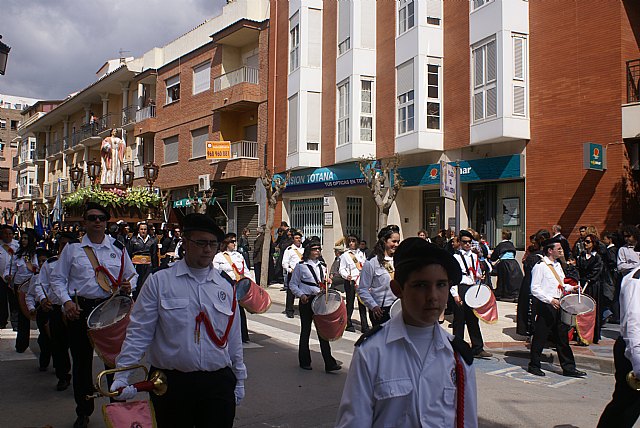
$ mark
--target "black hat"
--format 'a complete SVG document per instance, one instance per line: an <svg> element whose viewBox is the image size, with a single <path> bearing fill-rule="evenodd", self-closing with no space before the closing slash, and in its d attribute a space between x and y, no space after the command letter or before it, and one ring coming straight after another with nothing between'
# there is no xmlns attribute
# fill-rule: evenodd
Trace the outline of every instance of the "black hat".
<svg viewBox="0 0 640 428"><path fill-rule="evenodd" d="M292 237L299 236L301 236L302 238L303 235L301 231L297 229L294 229L292 233Z"/></svg>
<svg viewBox="0 0 640 428"><path fill-rule="evenodd" d="M78 241L78 234L75 232L58 232L56 236L59 238L57 239L64 238L65 238L72 242L74 242Z"/></svg>
<svg viewBox="0 0 640 428"><path fill-rule="evenodd" d="M473 240L474 238L472 233L467 230L464 230L464 229L460 231L459 236L460 238L465 237L471 238Z"/></svg>
<svg viewBox="0 0 640 428"><path fill-rule="evenodd" d="M545 240L540 244L544 247L545 247L552 244L561 243L561 238L560 240L558 236Z"/></svg>
<svg viewBox="0 0 640 428"><path fill-rule="evenodd" d="M107 222L111 218L110 214L109 209L95 202L87 202L85 206L84 215L86 216L87 212L90 210L98 210L102 212L103 214L107 216Z"/></svg>
<svg viewBox="0 0 640 428"><path fill-rule="evenodd" d="M450 283L455 284L459 284L462 277L460 265L454 257L447 251L419 237L411 237L402 241L396 250L393 256L395 270L397 271L401 269L403 265L419 262L422 265L435 264L439 264L446 270Z"/></svg>
<svg viewBox="0 0 640 428"><path fill-rule="evenodd" d="M218 241L222 241L224 238L224 233L211 217L204 214L192 213L184 217L182 226L183 232L202 231L213 234L217 237Z"/></svg>
<svg viewBox="0 0 640 428"><path fill-rule="evenodd" d="M395 225L387 225L378 232L377 238L380 240L388 237L394 233L399 233L400 231L399 226Z"/></svg>
<svg viewBox="0 0 640 428"><path fill-rule="evenodd" d="M317 246L321 246L321 244L320 240L314 237L312 237L304 241L303 246L305 248L309 248Z"/></svg>

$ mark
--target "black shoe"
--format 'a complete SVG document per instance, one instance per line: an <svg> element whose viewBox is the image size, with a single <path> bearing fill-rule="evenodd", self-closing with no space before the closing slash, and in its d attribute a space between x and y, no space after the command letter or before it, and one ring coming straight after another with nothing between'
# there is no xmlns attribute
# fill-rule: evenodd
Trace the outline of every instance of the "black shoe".
<svg viewBox="0 0 640 428"><path fill-rule="evenodd" d="M369 332L370 328L369 327L365 327L361 329L361 331L363 334Z"/></svg>
<svg viewBox="0 0 640 428"><path fill-rule="evenodd" d="M355 327L351 325L352 326L347 326L345 330L350 332L354 332L355 334L356 330Z"/></svg>
<svg viewBox="0 0 640 428"><path fill-rule="evenodd" d="M308 370L308 371L312 370L312 367L309 365L300 365L300 368L304 370Z"/></svg>
<svg viewBox="0 0 640 428"><path fill-rule="evenodd" d="M474 358L487 358L492 357L492 354L484 350L483 350L478 353L474 355Z"/></svg>
<svg viewBox="0 0 640 428"><path fill-rule="evenodd" d="M571 370L563 370L563 376L579 378L585 377L587 374L586 372L575 369Z"/></svg>
<svg viewBox="0 0 640 428"><path fill-rule="evenodd" d="M73 428L87 428L89 423L89 417L87 416L79 415L74 423Z"/></svg>
<svg viewBox="0 0 640 428"><path fill-rule="evenodd" d="M294 314L290 313L287 313L286 316L288 318L294 318Z"/></svg>
<svg viewBox="0 0 640 428"><path fill-rule="evenodd" d="M338 364L333 365L335 366L327 367L325 368L325 372L329 373L332 372L336 371L341 370L342 366Z"/></svg>
<svg viewBox="0 0 640 428"><path fill-rule="evenodd" d="M25 349L27 348L21 349L16 348L16 352L19 353L23 353L27 350Z"/></svg>
<svg viewBox="0 0 640 428"><path fill-rule="evenodd" d="M68 379L63 379L59 380L56 386L56 390L59 391L63 391L67 389L70 385L70 380Z"/></svg>
<svg viewBox="0 0 640 428"><path fill-rule="evenodd" d="M527 371L532 374L538 376L544 377L545 375L545 374L540 368L529 365Z"/></svg>

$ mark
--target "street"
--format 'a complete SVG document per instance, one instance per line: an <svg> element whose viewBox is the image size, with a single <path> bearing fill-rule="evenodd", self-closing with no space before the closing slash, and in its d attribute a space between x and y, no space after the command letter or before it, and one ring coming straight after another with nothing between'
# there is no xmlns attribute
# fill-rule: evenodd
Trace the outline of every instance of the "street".
<svg viewBox="0 0 640 428"><path fill-rule="evenodd" d="M333 356L344 363L344 370L334 374L325 374L316 336L312 332L313 372L298 369L297 352L299 318L289 319L282 314L283 306L275 301L268 313L261 315L249 315L250 344L245 347L245 360L249 373L246 385L246 397L237 411L236 427L329 427L333 426L354 343L360 334L345 332L344 338L332 343ZM611 395L614 376L590 371L586 379L567 378L560 375L560 367L542 364L547 376L541 379L524 371L528 361L522 358L497 354L489 360L475 360L479 401L479 425L485 427L593 427ZM0 330L0 376L3 380L3 398L0 402L0 426L4 428L40 427L49 425L53 427L70 427L75 419L72 389L62 392L55 391L56 380L51 369L47 372L39 372L35 353L30 350L23 354L17 354L13 349L15 334L10 329ZM91 427L104 427L100 408L107 400L101 399L96 401L96 410L91 419ZM31 349L37 350L37 330L32 330ZM94 360L94 368L102 367L97 356Z"/></svg>

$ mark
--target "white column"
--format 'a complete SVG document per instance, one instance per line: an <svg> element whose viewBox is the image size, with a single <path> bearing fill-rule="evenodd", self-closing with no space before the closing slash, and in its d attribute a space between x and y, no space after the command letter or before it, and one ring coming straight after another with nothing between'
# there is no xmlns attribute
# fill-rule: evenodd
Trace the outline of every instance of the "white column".
<svg viewBox="0 0 640 428"><path fill-rule="evenodd" d="M83 167L82 165L83 173L83 180L87 179L88 180L89 179L84 177L86 177L87 169L87 161L91 159L89 159L90 153L90 149L87 147L84 148L83 163Z"/></svg>
<svg viewBox="0 0 640 428"><path fill-rule="evenodd" d="M49 182L49 162L46 158L48 155L48 150L50 142L50 129L49 127L45 133L45 182Z"/></svg>
<svg viewBox="0 0 640 428"><path fill-rule="evenodd" d="M108 110L108 100L109 102L108 94L104 94L101 99L102 101L102 116L108 115L109 111ZM109 125L108 121L108 117L103 118L104 122L100 124L104 126L108 128L112 127Z"/></svg>
<svg viewBox="0 0 640 428"><path fill-rule="evenodd" d="M86 124L90 122L91 115L90 114L91 111L90 104L83 104L83 106L85 114L84 124Z"/></svg>
<svg viewBox="0 0 640 428"><path fill-rule="evenodd" d="M138 83L138 89L137 94L138 92L138 97L136 101L138 109L142 109L144 105L144 86L142 83Z"/></svg>

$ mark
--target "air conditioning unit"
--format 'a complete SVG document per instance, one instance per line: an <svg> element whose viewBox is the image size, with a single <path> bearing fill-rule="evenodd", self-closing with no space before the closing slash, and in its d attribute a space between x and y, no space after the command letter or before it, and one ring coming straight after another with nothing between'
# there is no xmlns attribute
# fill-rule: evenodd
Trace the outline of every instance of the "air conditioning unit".
<svg viewBox="0 0 640 428"><path fill-rule="evenodd" d="M204 175L199 175L198 187L198 191L206 191L211 189L211 187L210 174L202 174Z"/></svg>
<svg viewBox="0 0 640 428"><path fill-rule="evenodd" d="M245 186L241 186L231 185L231 202L256 202L256 186L254 185Z"/></svg>

